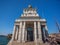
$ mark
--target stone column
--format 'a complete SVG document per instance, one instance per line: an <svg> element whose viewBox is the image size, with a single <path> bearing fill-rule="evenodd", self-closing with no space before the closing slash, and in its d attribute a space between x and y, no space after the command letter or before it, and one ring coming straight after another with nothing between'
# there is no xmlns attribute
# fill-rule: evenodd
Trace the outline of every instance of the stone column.
<svg viewBox="0 0 60 45"><path fill-rule="evenodd" d="M37 40L37 35L36 26L36 22L34 22L34 37L35 43Z"/></svg>
<svg viewBox="0 0 60 45"><path fill-rule="evenodd" d="M47 25L46 27L45 25L45 29L48 31Z"/></svg>
<svg viewBox="0 0 60 45"><path fill-rule="evenodd" d="M45 26L45 36L47 39L48 35L48 29L46 25Z"/></svg>
<svg viewBox="0 0 60 45"><path fill-rule="evenodd" d="M18 26L16 26L16 31L15 40L17 40L18 36Z"/></svg>
<svg viewBox="0 0 60 45"><path fill-rule="evenodd" d="M15 35L16 29L15 31L16 25L14 25L13 32L12 38L11 41L14 41L15 39Z"/></svg>
<svg viewBox="0 0 60 45"><path fill-rule="evenodd" d="M24 20L23 25L22 36L22 42L25 42L25 22Z"/></svg>
<svg viewBox="0 0 60 45"><path fill-rule="evenodd" d="M38 36L39 39L38 39L41 44L42 42L42 36L41 29L41 25L39 21L38 22L38 34L39 38Z"/></svg>
<svg viewBox="0 0 60 45"><path fill-rule="evenodd" d="M22 26L22 22L20 22L19 31L18 42L21 42L21 36Z"/></svg>
<svg viewBox="0 0 60 45"><path fill-rule="evenodd" d="M25 41L27 41L27 30L25 30Z"/></svg>

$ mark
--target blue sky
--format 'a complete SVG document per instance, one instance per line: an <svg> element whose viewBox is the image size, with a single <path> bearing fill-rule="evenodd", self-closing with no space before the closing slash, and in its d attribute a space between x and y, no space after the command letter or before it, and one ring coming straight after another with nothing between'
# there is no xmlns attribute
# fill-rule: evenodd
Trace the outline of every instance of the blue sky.
<svg viewBox="0 0 60 45"><path fill-rule="evenodd" d="M51 33L57 33L58 31L57 26L56 28L56 23L54 19L54 16L59 24L60 24L60 0L0 0L0 35L3 34L1 35L6 35L13 32L13 28L15 19L19 18L22 13L24 8L28 7L28 5L32 5L34 9L34 6L36 8L38 13L41 17L46 19L47 20L48 32Z"/></svg>

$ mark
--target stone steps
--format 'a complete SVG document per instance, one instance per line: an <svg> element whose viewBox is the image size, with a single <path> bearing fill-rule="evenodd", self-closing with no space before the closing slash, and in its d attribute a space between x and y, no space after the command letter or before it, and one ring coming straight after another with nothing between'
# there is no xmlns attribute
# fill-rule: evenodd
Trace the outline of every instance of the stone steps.
<svg viewBox="0 0 60 45"><path fill-rule="evenodd" d="M37 44L34 42L30 42L20 43L16 41L12 41L14 42L7 44L10 45L47 45L43 43L37 43Z"/></svg>
<svg viewBox="0 0 60 45"><path fill-rule="evenodd" d="M35 45L35 43L33 42L28 42L23 45Z"/></svg>
<svg viewBox="0 0 60 45"><path fill-rule="evenodd" d="M34 42L30 42L20 43L15 41L11 44L14 45L35 45L35 43Z"/></svg>

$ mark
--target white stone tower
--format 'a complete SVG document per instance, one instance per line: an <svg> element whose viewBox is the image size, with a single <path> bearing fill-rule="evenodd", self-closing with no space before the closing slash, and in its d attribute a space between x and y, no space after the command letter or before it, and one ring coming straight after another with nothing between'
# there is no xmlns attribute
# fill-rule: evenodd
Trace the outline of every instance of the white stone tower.
<svg viewBox="0 0 60 45"><path fill-rule="evenodd" d="M35 8L32 8L32 6L30 4L27 9L26 7L23 11L23 15L22 13L20 18L15 20L13 32L12 38L8 44L9 45L30 45L28 44L32 45L35 44L33 45L38 45L40 43L44 43L48 35L48 31L47 33L48 28L47 30L46 20L41 18L41 16L40 18L38 13L37 13Z"/></svg>

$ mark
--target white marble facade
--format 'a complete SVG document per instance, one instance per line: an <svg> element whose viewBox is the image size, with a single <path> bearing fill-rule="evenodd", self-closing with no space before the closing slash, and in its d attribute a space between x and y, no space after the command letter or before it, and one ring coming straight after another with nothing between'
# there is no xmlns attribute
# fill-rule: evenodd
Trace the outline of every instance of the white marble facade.
<svg viewBox="0 0 60 45"><path fill-rule="evenodd" d="M39 14L37 13L35 8L32 8L32 6L31 5L28 6L28 8L26 8L23 10L23 13L19 19L16 19L14 24L13 35L12 35L12 39L11 39L13 41L21 42L22 43L22 42L34 41L34 42L38 42L39 41L39 42L43 42L43 40L45 40L47 36L47 31L49 30L47 29L46 20L45 19L41 19L41 17L39 17ZM28 27L32 27L32 29L27 29ZM30 31L30 32L26 30L33 30L33 31ZM32 33L33 35L30 34L29 33ZM31 39L29 38L30 35ZM32 39L33 36L33 39ZM44 31L42 32L42 31ZM29 33L28 32L29 32ZM29 34L29 35L28 34ZM27 38L28 38L28 39ZM44 39L43 38L44 38Z"/></svg>

